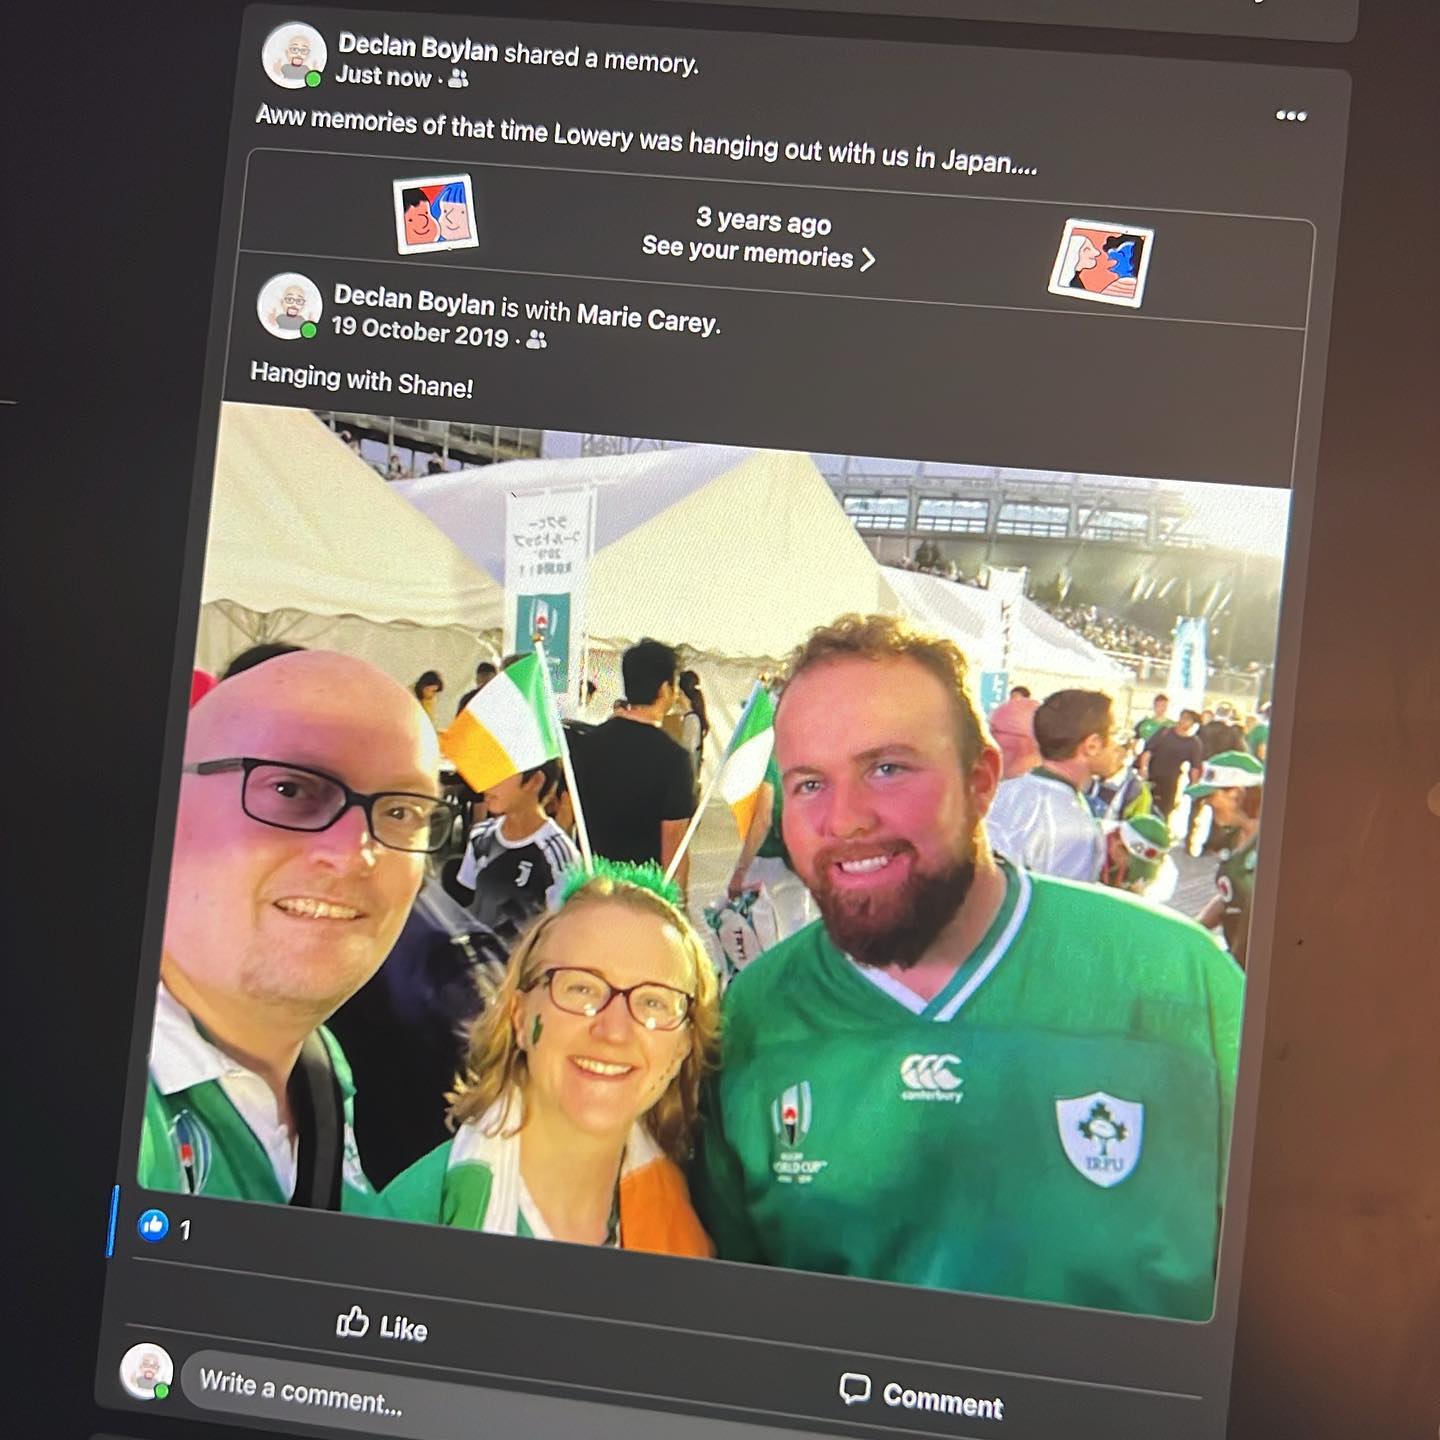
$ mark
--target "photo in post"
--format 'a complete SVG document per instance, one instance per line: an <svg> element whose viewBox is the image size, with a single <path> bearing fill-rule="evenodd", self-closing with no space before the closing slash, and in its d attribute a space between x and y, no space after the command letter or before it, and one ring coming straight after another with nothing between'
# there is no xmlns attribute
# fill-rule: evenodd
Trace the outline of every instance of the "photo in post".
<svg viewBox="0 0 1440 1440"><path fill-rule="evenodd" d="M523 430L475 427L228 403L222 409L206 564L139 1173L147 1188L321 1208L470 1229L1191 1320L1211 1314L1259 837L1288 494L1265 489Z"/></svg>
<svg viewBox="0 0 1440 1440"><path fill-rule="evenodd" d="M1144 226L1115 226L1093 221L1072 219L1066 222L1048 289L1053 294L1136 308L1142 306L1155 232Z"/></svg>
<svg viewBox="0 0 1440 1440"><path fill-rule="evenodd" d="M442 249L461 249L478 247L479 241L471 177L467 173L397 180L392 185L397 251L402 255Z"/></svg>

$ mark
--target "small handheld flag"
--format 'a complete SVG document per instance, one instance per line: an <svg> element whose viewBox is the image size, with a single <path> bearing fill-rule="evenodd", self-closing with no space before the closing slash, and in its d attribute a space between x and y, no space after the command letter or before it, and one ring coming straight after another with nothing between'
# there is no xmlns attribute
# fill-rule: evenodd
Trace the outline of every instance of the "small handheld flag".
<svg viewBox="0 0 1440 1440"><path fill-rule="evenodd" d="M746 837L758 803L760 786L764 780L774 745L774 703L766 689L757 683L726 749L719 781L720 793L732 809L742 840Z"/></svg>
<svg viewBox="0 0 1440 1440"><path fill-rule="evenodd" d="M710 799L718 787L730 805L744 838L758 803L758 794L773 745L774 704L763 683L756 681L722 758L719 769L705 790L665 874L666 879L672 879L697 830Z"/></svg>
<svg viewBox="0 0 1440 1440"><path fill-rule="evenodd" d="M561 755L560 726L549 701L541 657L531 654L512 664L479 690L440 737L441 748L470 787L479 793L516 772L532 769Z"/></svg>
<svg viewBox="0 0 1440 1440"><path fill-rule="evenodd" d="M536 633L533 642L543 696L543 712L552 724L557 740L558 750L575 820L576 833L585 873L593 874L595 862L579 790L565 733L552 683L549 658L546 652L542 633Z"/></svg>

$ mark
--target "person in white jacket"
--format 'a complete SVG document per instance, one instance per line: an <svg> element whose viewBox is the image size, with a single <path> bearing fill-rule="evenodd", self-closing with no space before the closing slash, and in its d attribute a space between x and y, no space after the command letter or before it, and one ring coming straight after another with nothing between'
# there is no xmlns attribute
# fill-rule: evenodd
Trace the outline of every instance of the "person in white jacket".
<svg viewBox="0 0 1440 1440"><path fill-rule="evenodd" d="M1122 766L1124 737L1116 728L1111 697L1101 692L1065 689L1050 696L1034 714L1034 731L1041 758L1040 763L1020 777L1001 783L986 824L994 849L1018 865L1035 872L1090 883L1099 882L1106 858L1105 835L1081 791L1095 778L1109 776Z"/></svg>

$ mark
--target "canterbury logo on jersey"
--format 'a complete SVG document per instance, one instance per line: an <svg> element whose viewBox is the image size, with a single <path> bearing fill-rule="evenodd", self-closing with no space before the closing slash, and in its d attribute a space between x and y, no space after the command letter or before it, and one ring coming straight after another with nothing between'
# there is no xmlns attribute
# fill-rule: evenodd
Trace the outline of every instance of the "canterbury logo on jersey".
<svg viewBox="0 0 1440 1440"><path fill-rule="evenodd" d="M901 1099L958 1102L962 1099L963 1080L949 1067L961 1065L960 1057L954 1054L917 1054L906 1056L900 1066L900 1077L904 1088L901 1094Z"/></svg>

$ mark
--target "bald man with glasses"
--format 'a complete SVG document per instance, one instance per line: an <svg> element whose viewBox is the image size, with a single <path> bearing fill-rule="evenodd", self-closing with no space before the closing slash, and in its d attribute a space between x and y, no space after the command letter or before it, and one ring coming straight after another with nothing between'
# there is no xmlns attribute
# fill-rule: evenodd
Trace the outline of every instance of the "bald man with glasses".
<svg viewBox="0 0 1440 1440"><path fill-rule="evenodd" d="M190 714L177 813L138 1178L148 1188L364 1213L375 1199L354 1146L350 1068L324 1022L377 971L397 940L423 879L426 857L444 846L456 814L438 790L438 737L408 690L365 662L336 653L308 651L281 656L220 683Z"/></svg>

